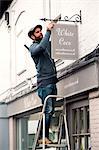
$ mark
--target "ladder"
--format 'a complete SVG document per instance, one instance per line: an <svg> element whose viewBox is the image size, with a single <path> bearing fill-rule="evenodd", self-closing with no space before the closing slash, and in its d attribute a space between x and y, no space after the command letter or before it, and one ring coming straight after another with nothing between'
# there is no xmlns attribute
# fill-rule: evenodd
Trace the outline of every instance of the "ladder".
<svg viewBox="0 0 99 150"><path fill-rule="evenodd" d="M68 131L67 125L66 114L66 101L64 101L62 113L60 114L59 121L59 127L58 125L59 130L58 141L57 143L49 144L45 145L44 138L45 140L45 109L47 101L49 98L60 98L64 100L64 97L57 95L48 95L45 99L42 111L40 117L37 129L37 134L35 135L35 139L33 143L32 150L36 150L40 149L45 150L48 148L52 148L50 147L56 148L56 150L60 150L60 148L67 148L67 150L70 150L69 136ZM42 146L41 143L38 147L37 144L37 143L39 136L41 128L42 121L43 119L43 142ZM64 122L66 134L66 144L62 144L61 142L62 134L62 128L63 122Z"/></svg>

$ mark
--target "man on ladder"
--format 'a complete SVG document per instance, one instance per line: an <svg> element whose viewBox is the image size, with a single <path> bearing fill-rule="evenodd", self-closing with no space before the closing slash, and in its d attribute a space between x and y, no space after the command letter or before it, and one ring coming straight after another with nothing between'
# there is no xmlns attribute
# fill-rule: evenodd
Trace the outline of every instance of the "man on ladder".
<svg viewBox="0 0 99 150"><path fill-rule="evenodd" d="M42 26L40 25L35 25L28 33L29 39L30 37L33 41L32 45L30 46L29 50L33 59L34 60L37 71L37 79L38 91L38 95L41 99L42 100L42 104L44 104L44 102L45 98L49 95L57 95L57 90L56 86L57 80L57 76L56 69L54 61L51 57L51 42L49 41L51 33L52 28L54 27L54 22L53 24L52 22L47 25L46 30L45 36L43 38L42 30ZM49 144L53 142L49 139L49 131L50 123L54 110L54 105L56 98L54 97L50 97L47 102L46 104L45 111L45 144ZM39 138L38 143L41 144L43 143L42 134L42 130L41 130ZM41 124L41 128L42 129L43 128Z"/></svg>

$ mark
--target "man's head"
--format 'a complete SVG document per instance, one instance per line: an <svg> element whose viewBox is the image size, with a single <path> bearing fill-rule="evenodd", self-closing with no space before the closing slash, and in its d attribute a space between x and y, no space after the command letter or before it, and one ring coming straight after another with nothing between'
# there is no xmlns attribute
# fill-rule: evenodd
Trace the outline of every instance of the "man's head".
<svg viewBox="0 0 99 150"><path fill-rule="evenodd" d="M39 40L43 38L42 30L42 26L41 25L37 25L35 26L29 30L28 35L32 40Z"/></svg>

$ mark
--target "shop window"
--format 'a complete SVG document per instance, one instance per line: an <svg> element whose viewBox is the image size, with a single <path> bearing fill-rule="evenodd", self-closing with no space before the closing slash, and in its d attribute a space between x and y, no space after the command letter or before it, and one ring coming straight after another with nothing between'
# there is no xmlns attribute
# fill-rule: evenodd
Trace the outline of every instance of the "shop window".
<svg viewBox="0 0 99 150"><path fill-rule="evenodd" d="M17 121L17 150L32 150L32 147L34 140L37 129L39 116L41 114L32 114L28 116L23 116L22 118L18 118Z"/></svg>
<svg viewBox="0 0 99 150"><path fill-rule="evenodd" d="M39 112L38 114L32 114L28 116L25 116L21 118L17 119L17 150L32 150L32 146L34 141L36 132L37 131L38 121L40 116ZM59 116L60 112L58 112L54 114L51 124L49 136L51 140L53 140L55 142L57 141L58 129Z"/></svg>
<svg viewBox="0 0 99 150"><path fill-rule="evenodd" d="M71 138L72 142L71 143L72 150L89 150L90 146L90 137L89 122L89 108L88 106L85 106L81 107L72 109L72 125Z"/></svg>
<svg viewBox="0 0 99 150"><path fill-rule="evenodd" d="M17 118L17 129L16 127L17 131L17 150L32 150L33 143L35 138L35 135L37 131L38 122L40 118L40 114L38 113L34 114L31 114L27 116L22 116L21 118ZM57 142L58 134L58 130L59 118L61 111L56 111L54 115L53 116L49 132L49 136L50 138L53 142Z"/></svg>

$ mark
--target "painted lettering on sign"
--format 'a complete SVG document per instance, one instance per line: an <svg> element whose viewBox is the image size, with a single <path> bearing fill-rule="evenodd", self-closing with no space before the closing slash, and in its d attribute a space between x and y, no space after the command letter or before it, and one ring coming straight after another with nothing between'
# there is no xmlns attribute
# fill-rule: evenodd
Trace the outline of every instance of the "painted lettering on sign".
<svg viewBox="0 0 99 150"><path fill-rule="evenodd" d="M59 37L60 36L70 36L68 37L72 36L70 37L74 36L74 33L73 33L66 28L60 29L62 28L57 28L56 31Z"/></svg>
<svg viewBox="0 0 99 150"><path fill-rule="evenodd" d="M60 38L59 41L60 46L61 45L65 45L70 46L71 44L71 42L70 41L66 41L64 38Z"/></svg>

